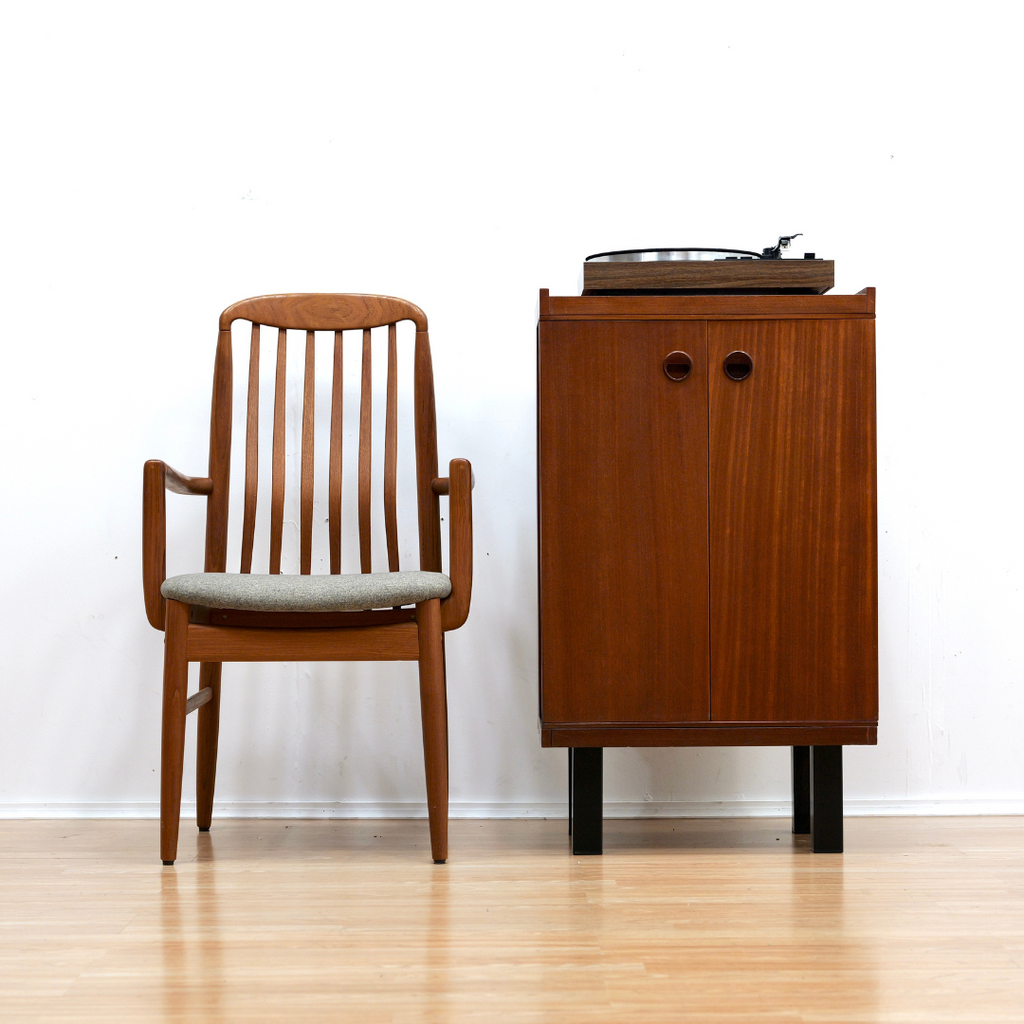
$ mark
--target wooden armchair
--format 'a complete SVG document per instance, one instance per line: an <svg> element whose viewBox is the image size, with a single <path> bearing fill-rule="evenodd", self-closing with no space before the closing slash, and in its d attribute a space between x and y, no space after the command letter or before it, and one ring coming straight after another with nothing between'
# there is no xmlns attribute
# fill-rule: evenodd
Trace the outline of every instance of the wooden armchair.
<svg viewBox="0 0 1024 1024"><path fill-rule="evenodd" d="M448 767L444 632L462 626L469 612L472 580L472 470L467 460L451 460L448 477L437 476L436 422L427 318L416 305L392 297L351 294L291 294L257 297L234 304L221 314L214 376L208 477L186 477L158 460L145 463L143 505L143 568L146 611L151 625L165 631L161 772L161 857L165 865L174 863L177 851L186 715L198 708L197 821L200 831L210 828L215 781L222 663L234 661L353 661L402 660L418 662L431 850L436 864L447 859ZM397 521L397 322L415 322L414 415L420 569L400 572ZM342 440L342 332L362 330L362 366L359 415L358 508L360 574L341 574ZM286 331L305 331L300 492L300 575L281 575L285 485ZM315 357L317 331L334 332L328 495L330 574L312 574ZM240 573L226 572L232 407L232 322L251 321ZM261 326L278 329L273 422L269 574L252 573L257 497ZM371 329L388 327L388 360L384 452L384 517L389 573L371 572ZM165 578L165 490L207 498L205 572ZM439 499L449 495L450 575L442 575ZM201 662L199 692L187 697L188 662Z"/></svg>

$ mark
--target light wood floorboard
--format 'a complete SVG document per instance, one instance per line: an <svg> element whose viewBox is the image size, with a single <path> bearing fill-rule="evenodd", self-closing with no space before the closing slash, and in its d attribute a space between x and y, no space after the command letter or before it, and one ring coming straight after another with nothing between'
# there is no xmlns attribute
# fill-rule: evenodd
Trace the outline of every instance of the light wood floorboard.
<svg viewBox="0 0 1024 1024"><path fill-rule="evenodd" d="M158 823L151 821L0 821L0 1018L6 1022L131 1021L589 1022L680 1021L854 1022L1024 1021L1024 818L856 818L847 820L845 855L812 855L806 837L792 837L785 819L606 821L604 857L572 858L563 821L452 821L449 864L431 864L426 821L220 821L205 835L183 821L179 862L169 869L158 862Z"/></svg>

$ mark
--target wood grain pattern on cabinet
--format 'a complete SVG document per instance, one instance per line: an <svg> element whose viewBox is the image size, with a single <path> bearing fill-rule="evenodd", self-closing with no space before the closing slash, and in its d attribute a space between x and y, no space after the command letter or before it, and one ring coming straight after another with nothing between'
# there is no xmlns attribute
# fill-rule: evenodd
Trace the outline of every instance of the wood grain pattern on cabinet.
<svg viewBox="0 0 1024 1024"><path fill-rule="evenodd" d="M875 744L877 740L876 725L803 723L732 723L704 722L700 723L675 723L665 727L647 726L586 724L545 727L541 729L541 745L545 747L635 747L658 746L751 746L780 745L789 746Z"/></svg>
<svg viewBox="0 0 1024 1024"><path fill-rule="evenodd" d="M752 745L836 746L877 742L877 564L875 463L874 288L853 295L803 296L539 296L538 434L541 612L541 740L545 746ZM690 353L694 372L677 384L646 368L674 349ZM724 358L735 350L753 357L753 374L741 382L725 375ZM707 629L707 674L702 676L700 630Z"/></svg>
<svg viewBox="0 0 1024 1024"><path fill-rule="evenodd" d="M639 320L647 322L662 319L674 320L771 319L820 319L862 317L873 318L875 314L875 288L868 288L855 295L710 295L648 296L644 295L596 296L552 296L541 293L540 316L542 321L563 319L578 320Z"/></svg>
<svg viewBox="0 0 1024 1024"><path fill-rule="evenodd" d="M866 320L802 321L716 322L708 324L710 435L710 600L712 717L717 721L772 721L869 722L877 721L877 559L875 491L874 323ZM737 349L753 358L753 373L743 381L731 380L722 369L725 357Z"/></svg>
<svg viewBox="0 0 1024 1024"><path fill-rule="evenodd" d="M707 721L709 717L707 563L707 428L706 324L700 322L635 324L559 322L539 325L539 448L542 716L545 723ZM662 367L666 354L679 350L691 356L692 369L686 380L671 381Z"/></svg>

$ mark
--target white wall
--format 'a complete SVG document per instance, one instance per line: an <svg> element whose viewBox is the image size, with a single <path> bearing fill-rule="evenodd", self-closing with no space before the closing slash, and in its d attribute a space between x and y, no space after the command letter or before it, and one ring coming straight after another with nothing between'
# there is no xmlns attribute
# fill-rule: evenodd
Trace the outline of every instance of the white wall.
<svg viewBox="0 0 1024 1024"><path fill-rule="evenodd" d="M878 286L881 717L878 747L848 750L847 793L851 810L1024 810L1021 612L1021 261L1019 7L1009 4L590 3L567 4L24 4L5 8L2 59L3 516L0 611L0 813L153 813L158 795L161 636L145 623L140 580L141 465L149 457L202 474L216 316L232 300L262 292L300 290L378 291L408 297L428 311L435 354L441 459L465 455L475 463L476 586L470 623L448 640L454 813L553 813L564 801L565 752L540 749L536 723L534 331L538 287L573 295L585 253L652 243L760 247L784 232L837 263L837 293ZM401 813L419 809L424 795L413 667L283 665L227 668L218 797L237 811ZM614 751L607 756L606 795L620 809L761 812L786 805L786 750ZM171 572L200 568L202 501L169 498Z"/></svg>

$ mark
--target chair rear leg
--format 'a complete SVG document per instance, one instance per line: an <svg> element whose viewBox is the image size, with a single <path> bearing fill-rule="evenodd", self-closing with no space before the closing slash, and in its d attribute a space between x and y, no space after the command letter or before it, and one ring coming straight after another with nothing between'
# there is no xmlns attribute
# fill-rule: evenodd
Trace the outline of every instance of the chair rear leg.
<svg viewBox="0 0 1024 1024"><path fill-rule="evenodd" d="M165 865L173 864L176 857L180 812L186 713L188 667L186 652L189 606L169 599L166 603L164 675L161 759L161 806L160 837L161 859Z"/></svg>
<svg viewBox="0 0 1024 1024"><path fill-rule="evenodd" d="M198 709L197 767L196 777L197 824L200 831L208 831L211 825L215 784L219 726L219 711L222 665L218 663L201 663L199 685L200 690L209 687L212 691L212 698Z"/></svg>
<svg viewBox="0 0 1024 1024"><path fill-rule="evenodd" d="M448 749L445 662L439 598L416 605L419 634L419 671L421 710L429 821L432 857L435 863L445 863L448 851Z"/></svg>

